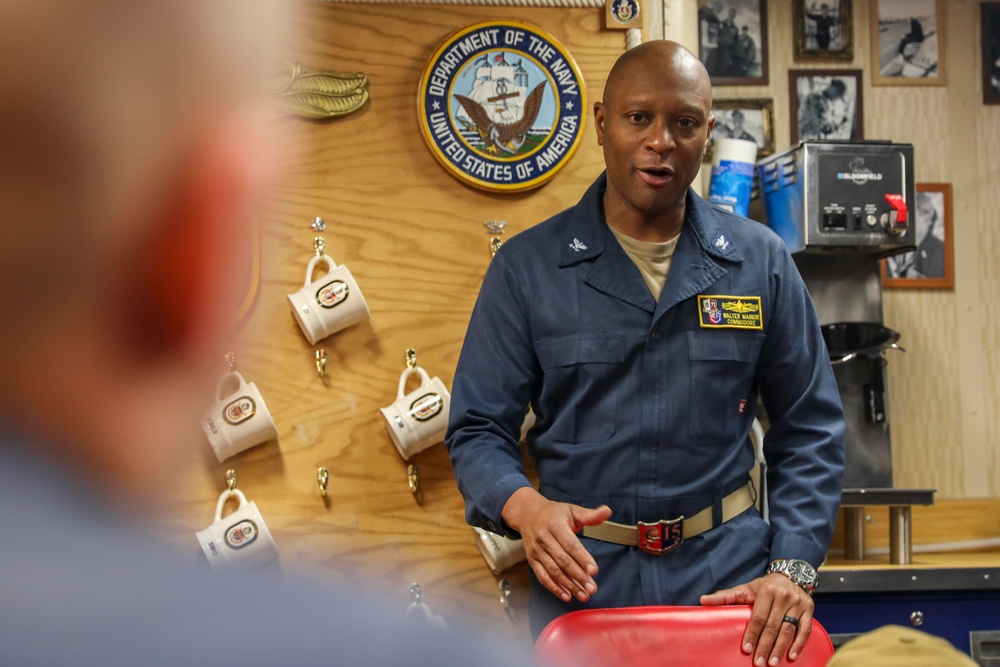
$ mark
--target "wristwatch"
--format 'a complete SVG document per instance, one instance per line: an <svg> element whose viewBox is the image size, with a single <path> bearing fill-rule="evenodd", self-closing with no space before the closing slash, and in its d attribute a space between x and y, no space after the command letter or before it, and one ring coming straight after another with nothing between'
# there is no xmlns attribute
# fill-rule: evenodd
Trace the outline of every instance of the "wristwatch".
<svg viewBox="0 0 1000 667"><path fill-rule="evenodd" d="M818 575L815 568L805 560L789 559L787 560L776 560L771 562L768 566L766 574L770 574L776 572L785 575L804 590L811 596L818 585Z"/></svg>

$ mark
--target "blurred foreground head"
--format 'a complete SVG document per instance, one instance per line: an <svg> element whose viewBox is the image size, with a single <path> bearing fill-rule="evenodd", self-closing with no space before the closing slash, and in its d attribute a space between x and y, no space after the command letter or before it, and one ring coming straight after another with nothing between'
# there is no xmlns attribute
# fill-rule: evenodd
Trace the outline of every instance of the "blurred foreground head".
<svg viewBox="0 0 1000 667"><path fill-rule="evenodd" d="M268 178L267 140L258 98L281 37L269 31L281 21L262 2L210 0L4 0L0 10L0 98L0 351L0 425L49 444L38 454L56 458L118 493L140 490L187 446L200 441L197 417L211 399L211 387L224 367L222 357L242 295L235 267L242 263L255 197Z"/></svg>

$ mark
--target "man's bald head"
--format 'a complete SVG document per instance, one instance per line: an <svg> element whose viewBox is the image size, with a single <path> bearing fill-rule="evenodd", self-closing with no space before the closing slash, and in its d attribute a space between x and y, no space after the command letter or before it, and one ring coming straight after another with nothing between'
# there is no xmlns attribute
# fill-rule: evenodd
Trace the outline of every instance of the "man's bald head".
<svg viewBox="0 0 1000 667"><path fill-rule="evenodd" d="M186 433L210 394L209 373L231 334L234 285L255 193L263 184L268 162L256 105L279 41L263 0L4 0L0 6L0 81L0 314L0 347L12 351L0 376L0 420L52 443L78 470L97 476L113 488L132 486L166 466L180 442L195 441Z"/></svg>
<svg viewBox="0 0 1000 667"><path fill-rule="evenodd" d="M0 4L0 61L12 65L0 69L0 226L6 240L0 251L0 305L6 313L11 298L31 302L27 291L53 274L39 259L43 254L65 269L87 271L75 262L91 258L101 267L116 238L124 240L141 231L133 217L140 205L154 207L166 184L162 180L184 150L187 135L210 114L223 115L245 102L253 83L248 76L262 67L258 54L267 53L261 31L254 24L255 4L191 0L98 0L82 3L72 0L6 0ZM5 290L14 283L16 292Z"/></svg>
<svg viewBox="0 0 1000 667"><path fill-rule="evenodd" d="M703 63L690 51L678 43L668 40L657 40L643 43L627 51L619 57L609 74L604 92L604 103L608 104L615 96L621 94L622 89L628 87L637 68L651 68L661 70L674 76L706 97L711 109L712 91L710 76Z"/></svg>

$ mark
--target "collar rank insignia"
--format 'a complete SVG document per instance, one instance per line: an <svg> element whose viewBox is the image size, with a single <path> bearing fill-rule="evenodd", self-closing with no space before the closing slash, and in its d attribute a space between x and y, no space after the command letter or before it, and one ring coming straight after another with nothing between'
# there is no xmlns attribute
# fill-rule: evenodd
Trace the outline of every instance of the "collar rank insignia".
<svg viewBox="0 0 1000 667"><path fill-rule="evenodd" d="M512 21L491 21L468 26L447 38L429 59L422 74L418 97L420 132L436 160L453 176L463 182L487 190L505 192L523 191L542 185L570 160L581 139L587 105L583 77L571 55L551 36L530 24Z"/></svg>
<svg viewBox="0 0 1000 667"><path fill-rule="evenodd" d="M578 239L574 237L573 241L569 244L569 248L579 253L582 251L587 250L587 246Z"/></svg>
<svg viewBox="0 0 1000 667"><path fill-rule="evenodd" d="M721 235L715 240L714 245L721 250L725 250L729 247L730 243L725 237L724 235Z"/></svg>

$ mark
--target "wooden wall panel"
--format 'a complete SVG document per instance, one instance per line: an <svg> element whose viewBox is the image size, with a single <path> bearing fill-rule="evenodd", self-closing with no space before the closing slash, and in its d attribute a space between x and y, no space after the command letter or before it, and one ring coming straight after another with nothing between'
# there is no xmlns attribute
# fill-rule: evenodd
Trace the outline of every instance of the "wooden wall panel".
<svg viewBox="0 0 1000 667"><path fill-rule="evenodd" d="M624 49L624 33L604 31L602 9L539 9L302 3L296 6L292 28L295 60L311 68L368 73L370 101L360 113L328 122L281 119L283 183L271 194L261 214L262 279L257 301L242 339L234 342L240 371L259 386L279 428L279 439L217 464L206 443L199 443L194 474L181 480L170 501L176 538L195 548L192 532L209 524L227 467L237 470L240 488L259 505L278 544L284 567L361 576L405 607L411 581L421 584L424 599L437 614L478 618L499 638L509 635L526 642L527 565L523 564L505 574L513 586L512 608L504 612L498 601L497 582L474 544L443 444L411 457L420 470L420 498L409 492L405 465L384 430L378 409L393 402L406 348L416 348L420 365L450 386L468 319L491 254L483 220L508 220L507 237L575 203L603 166L588 112L581 145L569 164L541 189L516 195L488 194L460 184L437 164L418 133L416 100L421 71L435 48L453 31L480 21L501 18L526 20L543 28L566 46L584 73L589 103L599 98L609 68ZM308 222L317 214L326 220L326 254L350 268L372 310L372 319L310 346L298 329L285 297L301 287L314 236ZM327 502L319 496L315 473L320 465L331 471ZM322 348L328 353L327 376L321 380L314 368L314 350Z"/></svg>

